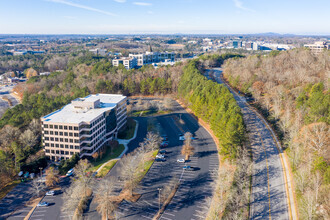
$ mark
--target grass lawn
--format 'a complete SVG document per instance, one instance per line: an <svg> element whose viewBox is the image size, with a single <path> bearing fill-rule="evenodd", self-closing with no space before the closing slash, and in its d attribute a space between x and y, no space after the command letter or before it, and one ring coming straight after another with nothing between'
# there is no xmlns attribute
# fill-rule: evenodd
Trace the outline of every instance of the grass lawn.
<svg viewBox="0 0 330 220"><path fill-rule="evenodd" d="M172 111L164 111L162 110L160 111L152 109L153 110L147 110L135 111L130 114L134 117L138 117L153 116L164 114L168 114Z"/></svg>
<svg viewBox="0 0 330 220"><path fill-rule="evenodd" d="M100 177L102 178L103 177L111 170L118 160L113 160L109 162L97 173L97 175L95 176Z"/></svg>
<svg viewBox="0 0 330 220"><path fill-rule="evenodd" d="M112 154L111 155L111 150L112 149L108 148L106 153L102 158L98 159L97 160L92 162L93 167L93 171L95 171L101 166L105 163L112 159L114 159L118 157L124 150L125 149L124 145L120 144L117 148L113 150Z"/></svg>
<svg viewBox="0 0 330 220"><path fill-rule="evenodd" d="M136 126L136 121L131 118L128 118L127 123L127 128L123 131L118 134L118 138L121 139L127 139L127 140L132 138L134 135L135 130Z"/></svg>
<svg viewBox="0 0 330 220"><path fill-rule="evenodd" d="M159 150L154 150L156 151L150 152L150 158L151 156L150 160L146 161L143 165L143 169L141 170L143 170L139 176L139 181L138 179L139 183L144 177L149 170L152 165L154 162L155 158L158 153Z"/></svg>
<svg viewBox="0 0 330 220"><path fill-rule="evenodd" d="M14 181L8 184L0 190L0 200L4 198L13 188L21 182L20 180L14 180Z"/></svg>

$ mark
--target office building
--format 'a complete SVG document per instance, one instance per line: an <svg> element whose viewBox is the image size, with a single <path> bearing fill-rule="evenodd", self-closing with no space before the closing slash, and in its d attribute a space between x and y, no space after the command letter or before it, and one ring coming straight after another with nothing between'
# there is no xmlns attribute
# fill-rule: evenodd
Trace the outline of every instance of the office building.
<svg viewBox="0 0 330 220"><path fill-rule="evenodd" d="M137 59L134 57L129 57L127 58L128 57L124 58L116 59L112 60L112 64L113 66L117 66L117 67L121 64L127 69L132 69L136 67L137 65Z"/></svg>
<svg viewBox="0 0 330 220"><path fill-rule="evenodd" d="M328 43L324 42L320 42L322 41L318 42L313 43L315 44L310 44L304 45L305 47L310 48L313 53L318 54L322 52L324 50L329 50L330 46Z"/></svg>
<svg viewBox="0 0 330 220"><path fill-rule="evenodd" d="M174 61L175 57L175 53L173 52L147 52L143 54L129 54L129 57L132 58L136 58L137 60L137 65L140 66L141 66L154 63L163 62L164 62L169 59L172 61Z"/></svg>
<svg viewBox="0 0 330 220"><path fill-rule="evenodd" d="M42 126L42 142L47 157L52 160L68 159L77 153L82 157L87 157L91 156L110 141L117 137L118 131L125 128L127 118L126 107L127 97L122 95L102 94L97 94L95 95L90 95L84 98L78 98L74 100L69 104L60 109L41 118Z"/></svg>

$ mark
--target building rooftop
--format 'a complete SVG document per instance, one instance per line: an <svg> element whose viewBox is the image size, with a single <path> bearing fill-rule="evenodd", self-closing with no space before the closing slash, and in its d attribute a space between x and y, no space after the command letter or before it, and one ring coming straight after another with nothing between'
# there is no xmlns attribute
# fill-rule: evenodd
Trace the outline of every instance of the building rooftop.
<svg viewBox="0 0 330 220"><path fill-rule="evenodd" d="M98 94L94 95L90 95L86 97L82 98L78 98L74 100L69 104L60 109L45 116L40 119L46 122L63 123L67 123L78 124L82 122L88 123L105 112L114 108L115 106L126 98L126 96L113 94Z"/></svg>

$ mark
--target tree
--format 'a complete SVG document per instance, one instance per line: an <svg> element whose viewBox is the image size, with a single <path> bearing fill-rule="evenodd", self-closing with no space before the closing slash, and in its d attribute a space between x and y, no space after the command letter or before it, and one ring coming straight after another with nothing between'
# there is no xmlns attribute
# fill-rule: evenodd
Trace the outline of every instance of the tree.
<svg viewBox="0 0 330 220"><path fill-rule="evenodd" d="M115 181L114 177L109 179L103 179L98 183L97 188L95 191L95 198L97 203L98 203L97 207L97 211L102 215L102 219L105 218L106 220L110 219L111 215L113 214L117 207L117 201L114 195L115 185Z"/></svg>
<svg viewBox="0 0 330 220"><path fill-rule="evenodd" d="M26 151L30 151L31 147L33 147L37 142L37 138L33 132L29 129L28 129L24 131L25 132L21 134L19 138L20 142L23 146L25 150Z"/></svg>
<svg viewBox="0 0 330 220"><path fill-rule="evenodd" d="M88 191L91 187L94 179L92 174L89 170L93 167L91 163L86 159L82 160L80 160L74 169L75 173L75 178L77 183L81 185L81 189L83 192L85 197L86 195L87 197L87 189Z"/></svg>
<svg viewBox="0 0 330 220"><path fill-rule="evenodd" d="M95 159L93 160L96 161L99 157L100 156L98 152L96 152L91 156Z"/></svg>
<svg viewBox="0 0 330 220"><path fill-rule="evenodd" d="M159 148L161 141L161 137L159 135L152 132L148 132L146 137L145 142L146 147L149 151L153 151Z"/></svg>
<svg viewBox="0 0 330 220"><path fill-rule="evenodd" d="M1 128L0 137L1 143L3 147L8 147L13 140L17 140L20 134L20 130L17 128L10 125L6 125L2 130Z"/></svg>
<svg viewBox="0 0 330 220"><path fill-rule="evenodd" d="M184 136L185 138L184 144L181 151L182 155L184 155L186 160L188 160L190 156L192 156L194 153L194 149L191 145L192 135L190 132L186 132Z"/></svg>
<svg viewBox="0 0 330 220"><path fill-rule="evenodd" d="M32 182L32 189L33 193L37 196L40 196L40 194L46 187L44 183L42 182L41 178L35 178Z"/></svg>
<svg viewBox="0 0 330 220"><path fill-rule="evenodd" d="M140 159L141 154L135 153L137 154L128 154L122 157L120 161L121 173L121 177L124 181L125 183L125 187L128 191L128 193L131 197L133 194L133 189L137 186L139 178L139 173L138 171Z"/></svg>
<svg viewBox="0 0 330 220"><path fill-rule="evenodd" d="M82 185L77 183L78 182L75 182L71 183L70 187L66 189L63 196L63 200L62 211L68 213L68 215L76 217L75 216L75 212L83 196L82 191L83 190Z"/></svg>
<svg viewBox="0 0 330 220"><path fill-rule="evenodd" d="M11 144L11 148L15 156L15 166L16 170L20 170L20 161L25 158L25 156L21 147L17 143L13 141Z"/></svg>
<svg viewBox="0 0 330 220"><path fill-rule="evenodd" d="M58 171L53 168L55 167L49 167L49 168L46 172L46 180L45 184L49 187L53 187L54 186L58 183L59 183L60 180L58 176Z"/></svg>

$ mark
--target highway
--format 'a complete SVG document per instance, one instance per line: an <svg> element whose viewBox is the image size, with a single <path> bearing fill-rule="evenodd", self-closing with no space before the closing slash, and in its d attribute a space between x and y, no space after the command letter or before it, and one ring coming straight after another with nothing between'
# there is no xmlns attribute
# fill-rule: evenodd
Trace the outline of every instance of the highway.
<svg viewBox="0 0 330 220"><path fill-rule="evenodd" d="M276 145L272 135L272 131L266 126L262 118L254 111L249 107L244 97L240 96L229 88L225 83L224 85L228 87L242 110L245 124L246 124L251 144L253 160L252 192L250 200L250 219L292 219L292 201L288 202L288 197L286 191L287 189L285 184L286 180L285 172L283 172L283 162L279 150ZM215 80L219 83L223 83L221 77L222 69L212 69Z"/></svg>

